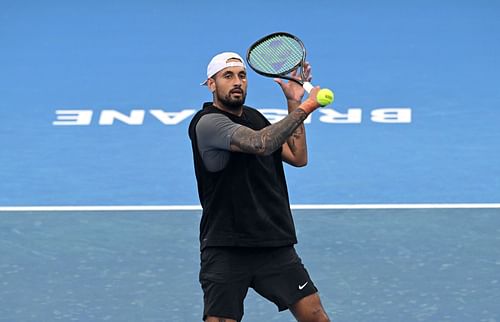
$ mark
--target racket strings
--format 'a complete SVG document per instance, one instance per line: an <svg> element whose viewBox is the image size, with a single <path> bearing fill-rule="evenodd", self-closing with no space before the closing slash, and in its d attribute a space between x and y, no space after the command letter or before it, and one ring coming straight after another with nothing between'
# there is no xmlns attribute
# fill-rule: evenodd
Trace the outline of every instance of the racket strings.
<svg viewBox="0 0 500 322"><path fill-rule="evenodd" d="M301 63L304 54L303 47L297 40L286 36L278 36L272 37L255 46L249 53L249 63L256 69L269 74L284 74L289 72L295 68Z"/></svg>

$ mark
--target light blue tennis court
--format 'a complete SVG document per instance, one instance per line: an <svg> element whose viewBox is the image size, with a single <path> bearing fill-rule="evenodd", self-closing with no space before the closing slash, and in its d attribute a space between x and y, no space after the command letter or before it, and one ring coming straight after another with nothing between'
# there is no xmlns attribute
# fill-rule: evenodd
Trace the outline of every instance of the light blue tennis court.
<svg viewBox="0 0 500 322"><path fill-rule="evenodd" d="M1 292L0 321L201 321L202 295L198 284L199 250L196 242L199 213L190 211L162 213L46 213L3 214L0 244L2 259L0 266ZM298 249L321 293L325 307L335 321L499 321L500 217L497 209L458 210L435 209L431 210L367 210L295 211L299 242ZM289 312L278 313L275 307L250 291L246 301L245 321L294 321Z"/></svg>
<svg viewBox="0 0 500 322"><path fill-rule="evenodd" d="M213 54L230 50L245 55L248 46L266 34L283 30L299 36L305 44L313 70L313 83L335 90L336 100L331 107L313 113L306 124L310 164L304 168L285 167L299 238L298 250L322 295L325 308L335 322L413 321L500 322L500 90L500 3L493 1L319 1L262 1L228 3L221 1L102 1L68 2L55 0L0 3L0 322L76 321L183 321L201 321L202 296L198 281L198 225L200 216L187 126L192 115L211 94L198 84L204 80L206 67ZM247 104L260 110L273 122L287 113L284 98L275 82L250 72ZM289 312L278 313L273 306L251 291L246 301L244 321L293 321Z"/></svg>

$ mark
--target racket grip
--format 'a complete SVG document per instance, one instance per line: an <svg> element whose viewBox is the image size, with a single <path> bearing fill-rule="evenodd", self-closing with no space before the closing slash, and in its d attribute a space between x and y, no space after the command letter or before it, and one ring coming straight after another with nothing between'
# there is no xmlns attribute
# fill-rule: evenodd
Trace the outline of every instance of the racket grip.
<svg viewBox="0 0 500 322"><path fill-rule="evenodd" d="M309 82L304 82L303 85L303 87L307 93L311 93L309 92L315 87Z"/></svg>

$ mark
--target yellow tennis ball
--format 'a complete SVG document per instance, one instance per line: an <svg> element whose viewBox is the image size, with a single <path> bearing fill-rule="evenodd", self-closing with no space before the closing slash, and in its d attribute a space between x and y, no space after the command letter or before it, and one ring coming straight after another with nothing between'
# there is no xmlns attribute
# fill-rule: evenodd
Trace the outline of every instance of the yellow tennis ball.
<svg viewBox="0 0 500 322"><path fill-rule="evenodd" d="M321 89L317 94L316 99L318 103L322 106L325 106L331 104L334 100L334 93L329 89L323 88L325 89Z"/></svg>

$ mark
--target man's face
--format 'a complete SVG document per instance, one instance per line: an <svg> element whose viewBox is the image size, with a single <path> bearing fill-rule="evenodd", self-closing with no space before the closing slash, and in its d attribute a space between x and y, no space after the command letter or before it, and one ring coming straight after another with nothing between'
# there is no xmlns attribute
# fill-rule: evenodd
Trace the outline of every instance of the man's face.
<svg viewBox="0 0 500 322"><path fill-rule="evenodd" d="M247 91L247 81L245 68L241 67L227 67L216 74L213 78L209 79L208 85L210 89L214 94L214 102L217 101L221 103L226 107L232 109L238 109L244 104Z"/></svg>

